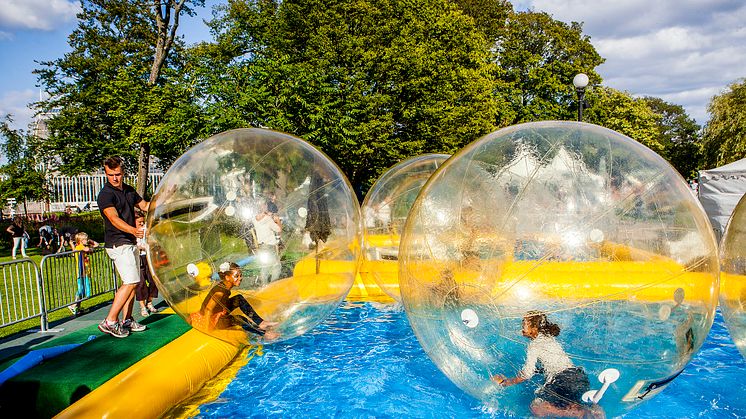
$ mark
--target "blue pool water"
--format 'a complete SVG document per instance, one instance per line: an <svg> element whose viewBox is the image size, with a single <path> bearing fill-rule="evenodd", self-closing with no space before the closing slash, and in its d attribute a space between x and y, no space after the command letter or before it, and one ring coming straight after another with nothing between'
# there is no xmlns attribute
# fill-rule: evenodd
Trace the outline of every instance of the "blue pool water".
<svg viewBox="0 0 746 419"><path fill-rule="evenodd" d="M338 417L342 418L383 417L430 418L503 417L500 412L493 412L452 384L436 367L425 354L411 330L402 309L365 303L344 305L312 332L289 341L266 347L264 356L254 358L238 372L236 378L215 401L201 406L199 417ZM659 418L729 418L746 417L746 363L732 343L719 312L706 342L680 376L660 394L624 417Z"/></svg>

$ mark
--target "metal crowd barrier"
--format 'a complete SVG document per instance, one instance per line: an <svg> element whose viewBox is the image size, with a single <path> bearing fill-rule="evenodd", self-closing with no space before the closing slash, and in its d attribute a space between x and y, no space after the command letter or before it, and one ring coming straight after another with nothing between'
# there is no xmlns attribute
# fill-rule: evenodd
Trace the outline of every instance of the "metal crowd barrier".
<svg viewBox="0 0 746 419"><path fill-rule="evenodd" d="M116 291L118 282L114 264L102 248L98 248L89 253L90 269L90 296L76 297L78 286L78 259L80 251L71 251L47 255L42 258L40 266L29 259L0 263L0 287L0 328L39 316L42 333L48 329L48 314L106 293Z"/></svg>
<svg viewBox="0 0 746 419"><path fill-rule="evenodd" d="M43 295L38 266L30 259L22 259L13 261L0 263L0 280L2 281L0 291L0 327L11 325L19 322L38 317L42 317L42 331L46 331L46 317L44 313Z"/></svg>

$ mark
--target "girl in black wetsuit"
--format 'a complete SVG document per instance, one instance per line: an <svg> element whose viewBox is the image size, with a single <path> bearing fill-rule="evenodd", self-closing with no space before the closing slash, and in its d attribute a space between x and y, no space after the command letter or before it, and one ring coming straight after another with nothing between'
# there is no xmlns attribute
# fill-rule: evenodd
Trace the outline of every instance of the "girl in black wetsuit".
<svg viewBox="0 0 746 419"><path fill-rule="evenodd" d="M238 264L225 262L219 268L220 281L211 289L203 302L199 311L191 314L190 318L192 325L205 327L209 330L230 328L238 325L248 331L260 335L269 340L274 339L278 336L277 332L270 330L276 323L266 321L259 315L242 295L231 296L231 289L235 286L239 286L242 280L242 273ZM240 309L247 317L229 314L236 309Z"/></svg>

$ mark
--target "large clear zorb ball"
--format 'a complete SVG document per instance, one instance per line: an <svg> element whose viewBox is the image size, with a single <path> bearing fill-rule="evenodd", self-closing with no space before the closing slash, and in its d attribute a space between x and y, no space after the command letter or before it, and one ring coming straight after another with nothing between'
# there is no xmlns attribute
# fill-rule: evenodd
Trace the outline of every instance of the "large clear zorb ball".
<svg viewBox="0 0 746 419"><path fill-rule="evenodd" d="M259 340L276 341L288 339L308 331L328 316L346 296L356 276L359 254L359 204L345 176L329 158L306 142L290 135L263 129L237 129L210 137L189 150L174 163L160 182L147 217L147 238L150 266L159 288L172 308L196 328L224 340L241 344ZM242 279L235 284L236 272L240 272Z"/></svg>
<svg viewBox="0 0 746 419"><path fill-rule="evenodd" d="M741 198L734 210L729 221L721 244L720 305L722 314L730 334L736 346L742 355L746 359L746 199Z"/></svg>
<svg viewBox="0 0 746 419"><path fill-rule="evenodd" d="M447 161L427 182L411 209L399 247L401 299L419 341L435 364L458 386L497 411L520 416L621 415L653 397L675 378L703 343L713 321L718 292L718 258L715 239L706 216L684 180L657 154L626 136L598 126L572 122L536 122L509 127L480 138ZM526 381L508 387L505 380L516 377Z"/></svg>
<svg viewBox="0 0 746 419"><path fill-rule="evenodd" d="M443 154L428 154L411 158L401 162L388 169L375 183L368 192L362 204L361 210L363 218L363 249L360 275L368 295L375 295L376 287L398 302L401 302L398 277L398 257L400 237L409 211L420 190L433 172L450 156Z"/></svg>

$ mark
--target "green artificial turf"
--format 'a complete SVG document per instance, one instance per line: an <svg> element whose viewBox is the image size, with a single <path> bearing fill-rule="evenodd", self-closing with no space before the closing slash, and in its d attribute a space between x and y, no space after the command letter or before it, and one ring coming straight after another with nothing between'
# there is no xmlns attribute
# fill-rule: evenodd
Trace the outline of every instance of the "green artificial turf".
<svg viewBox="0 0 746 419"><path fill-rule="evenodd" d="M81 345L52 359L47 360L9 380L0 389L0 417L52 417L76 401L140 360L188 331L191 327L177 315L151 315L140 323L148 325L148 330L138 333L132 333L126 338L116 338L102 333L94 326L82 329L65 337L64 342L57 338L56 344L86 342ZM85 342L89 335L97 335L95 339Z"/></svg>

